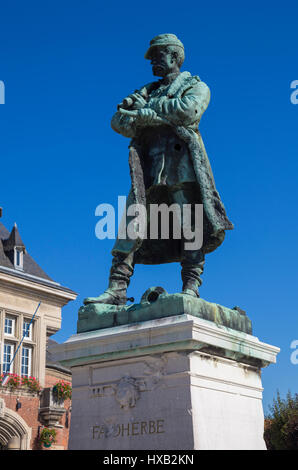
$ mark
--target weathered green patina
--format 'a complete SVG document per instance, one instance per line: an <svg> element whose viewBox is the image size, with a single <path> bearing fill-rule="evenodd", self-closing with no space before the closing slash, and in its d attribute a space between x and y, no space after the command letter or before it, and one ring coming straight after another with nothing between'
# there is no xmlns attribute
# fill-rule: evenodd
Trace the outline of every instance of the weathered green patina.
<svg viewBox="0 0 298 470"><path fill-rule="evenodd" d="M172 235L168 237L129 236L126 225L127 236L117 238L112 251L113 257L109 280L109 285L105 292L97 297L89 297L84 300L85 307L80 310L81 319L79 323L81 328L84 314L90 323L89 328L93 329L93 318L101 317L100 324L111 324L110 314L116 318L115 322L132 321L139 321L159 315L163 316L164 301L172 315L182 312L188 298L171 296L157 302L160 308L144 305L125 307L127 300L127 289L136 264L157 264L175 262L181 263L182 293L196 301L199 296L198 292L205 261L205 255L217 249L222 243L225 237L225 231L233 228L216 188L210 164L198 127L200 120L210 101L210 89L199 77L180 70L184 60L184 45L174 34L161 34L152 39L145 58L151 61L153 75L162 78L140 88L124 99L118 106L111 123L113 129L123 136L131 139L129 157L131 188L127 202L128 208L136 204L146 208L147 215L149 206L163 204L169 208L172 204L177 205L181 214L181 227L189 229L193 235L198 224L195 218L185 219L183 211L187 204L193 213L199 204L203 209L201 233L203 242L198 248L188 248L186 241L187 237L183 229L181 238ZM223 315L218 308L215 318L212 309L202 309L203 301L191 310L200 315L207 315L211 321L215 321ZM233 313L225 322L234 324ZM147 224L153 221L148 217ZM122 306L119 311L115 306ZM131 221L127 216L127 224Z"/></svg>
<svg viewBox="0 0 298 470"><path fill-rule="evenodd" d="M130 306L122 306L94 303L80 308L77 328L77 332L79 333L147 321L178 315L187 314L210 321L222 326L249 334L252 334L252 329L251 322L244 312L237 308L231 309L226 307L184 294L171 294L163 293L156 297L155 301L153 296L151 301L145 300L138 304L134 304Z"/></svg>

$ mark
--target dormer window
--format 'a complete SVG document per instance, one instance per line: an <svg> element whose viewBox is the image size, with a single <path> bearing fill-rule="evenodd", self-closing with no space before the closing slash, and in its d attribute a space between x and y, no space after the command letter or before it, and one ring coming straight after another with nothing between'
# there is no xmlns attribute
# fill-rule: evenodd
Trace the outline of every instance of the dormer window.
<svg viewBox="0 0 298 470"><path fill-rule="evenodd" d="M17 269L23 270L23 249L21 248L15 247L14 252L14 267Z"/></svg>
<svg viewBox="0 0 298 470"><path fill-rule="evenodd" d="M14 269L23 271L23 261L24 253L26 253L26 249L24 244L21 238L16 224L15 224L8 238L3 240L3 248L5 253L7 257L11 263L13 265Z"/></svg>

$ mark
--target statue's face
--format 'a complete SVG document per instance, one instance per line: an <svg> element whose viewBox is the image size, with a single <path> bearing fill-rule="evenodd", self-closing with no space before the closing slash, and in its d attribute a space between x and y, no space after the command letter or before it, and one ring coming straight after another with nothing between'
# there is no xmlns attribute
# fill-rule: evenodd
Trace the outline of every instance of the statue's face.
<svg viewBox="0 0 298 470"><path fill-rule="evenodd" d="M153 75L161 77L164 77L175 70L177 67L176 61L174 60L171 52L165 47L155 47L151 53L151 63L152 67Z"/></svg>

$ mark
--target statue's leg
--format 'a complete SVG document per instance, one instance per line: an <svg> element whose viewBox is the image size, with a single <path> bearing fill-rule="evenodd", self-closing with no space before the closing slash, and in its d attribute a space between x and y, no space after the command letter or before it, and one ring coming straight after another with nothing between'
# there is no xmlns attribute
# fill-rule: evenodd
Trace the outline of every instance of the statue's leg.
<svg viewBox="0 0 298 470"><path fill-rule="evenodd" d="M113 257L111 271L110 269L109 285L108 289L115 291L120 292L120 297L126 296L126 291L130 282L130 279L133 274L134 270L134 252L127 255L122 254L118 254Z"/></svg>
<svg viewBox="0 0 298 470"><path fill-rule="evenodd" d="M138 246L136 240L132 240L127 237L122 238L118 236L112 250L112 265L110 270L109 283L108 287L105 292L97 297L89 297L84 300L84 304L93 303L100 303L116 305L125 305L127 301L127 288L134 270L134 253ZM125 232L125 225L129 223L133 217L128 216L120 223L123 224L121 230ZM127 199L125 213L127 213L127 207L133 203L132 193L130 192Z"/></svg>
<svg viewBox="0 0 298 470"><path fill-rule="evenodd" d="M181 245L181 268L182 266L181 274L183 285L182 289L183 293L198 297L199 297L198 289L202 283L201 276L204 270L205 256L203 250L201 249L190 250L185 248L187 243L191 243L195 240L185 239L182 230ZM194 207L195 203L198 203L195 185L191 184L187 188L187 185L182 189L172 192L172 201L180 206L181 216L181 223L183 226L183 204L190 204L192 212L192 224L191 228L194 233L194 224L195 220L194 213Z"/></svg>
<svg viewBox="0 0 298 470"><path fill-rule="evenodd" d="M89 297L84 300L84 304L93 303L100 303L118 305L125 305L127 301L127 288L130 282L130 277L132 276L134 269L134 252L132 252L127 255L118 253L113 256L112 265L110 270L109 283L108 287L104 293L97 297Z"/></svg>
<svg viewBox="0 0 298 470"><path fill-rule="evenodd" d="M184 250L182 254L181 268L182 266L181 274L183 285L182 289L184 293L199 297L198 290L202 283L201 277L200 277L203 272L204 267L205 259L204 255L201 250L194 251L188 250Z"/></svg>

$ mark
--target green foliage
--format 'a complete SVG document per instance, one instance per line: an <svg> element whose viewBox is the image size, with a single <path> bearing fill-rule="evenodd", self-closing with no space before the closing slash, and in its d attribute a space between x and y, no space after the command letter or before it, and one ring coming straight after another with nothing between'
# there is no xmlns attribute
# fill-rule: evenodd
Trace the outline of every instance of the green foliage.
<svg viewBox="0 0 298 470"><path fill-rule="evenodd" d="M5 386L3 387L6 387L12 390L24 388L27 389L32 392L39 392L41 387L38 381L35 377L26 377L24 376L22 377L16 374L8 373L10 374L1 374L0 377L0 385L5 375L8 375L9 379Z"/></svg>
<svg viewBox="0 0 298 470"><path fill-rule="evenodd" d="M21 384L23 387L27 387L30 391L35 392L39 392L41 388L39 383L35 377L31 377L31 376L29 377L22 377L22 381Z"/></svg>
<svg viewBox="0 0 298 470"><path fill-rule="evenodd" d="M47 446L51 446L52 444L56 442L56 430L52 428L48 428L46 427L42 429L40 436L40 443L47 447Z"/></svg>
<svg viewBox="0 0 298 470"><path fill-rule="evenodd" d="M8 375L9 378L5 386L12 390L19 388L21 385L21 379L18 375L10 373L7 374L1 374L0 378L0 382L1 384L4 377L4 376Z"/></svg>
<svg viewBox="0 0 298 470"><path fill-rule="evenodd" d="M289 391L286 398L282 399L279 392L277 390L277 397L273 400L273 404L270 408L270 414L266 416L264 437L268 450L298 450L298 396L297 392L293 397Z"/></svg>
<svg viewBox="0 0 298 470"><path fill-rule="evenodd" d="M71 383L65 382L62 380L54 385L53 390L54 396L55 396L57 400L62 400L71 399L72 395L72 388L70 384Z"/></svg>

